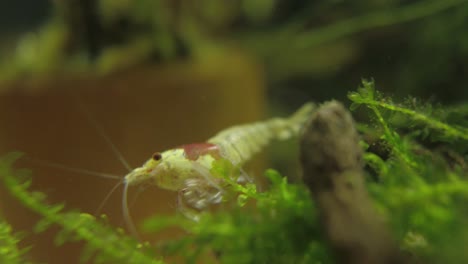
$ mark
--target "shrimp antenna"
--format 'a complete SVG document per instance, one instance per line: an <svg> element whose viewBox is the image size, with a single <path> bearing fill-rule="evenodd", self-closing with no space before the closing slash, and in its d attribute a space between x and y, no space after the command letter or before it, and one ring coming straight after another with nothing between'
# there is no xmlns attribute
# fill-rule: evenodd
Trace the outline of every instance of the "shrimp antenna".
<svg viewBox="0 0 468 264"><path fill-rule="evenodd" d="M128 191L128 186L129 186L127 181L125 181L122 199L122 208L125 222L131 234L141 241L135 226L129 212L128 205L128 201L127 197Z"/></svg>
<svg viewBox="0 0 468 264"><path fill-rule="evenodd" d="M98 208L96 210L94 214L95 215L97 216L101 211L105 204L111 196L118 188L123 182L124 181L121 181L117 183L108 193L100 204Z"/></svg>
<svg viewBox="0 0 468 264"><path fill-rule="evenodd" d="M61 169L67 171L72 172L89 175L93 176L97 176L102 178L111 179L122 180L122 177L112 174L93 171L80 168L76 168L63 165L63 164L52 162L50 161L33 158L28 158L31 162L50 167Z"/></svg>
<svg viewBox="0 0 468 264"><path fill-rule="evenodd" d="M135 204L139 195L146 189L146 186L138 186L136 194L132 198L129 202L127 206L129 209L133 207ZM121 224L125 223L125 219L122 219L122 220L119 225L123 225Z"/></svg>
<svg viewBox="0 0 468 264"><path fill-rule="evenodd" d="M78 105L83 112L94 127L100 136L104 139L107 144L111 149L114 154L128 171L132 171L131 167L124 157L115 145L110 139L108 135L105 132L102 126L97 121L93 116L92 114L85 106L76 94L74 97Z"/></svg>

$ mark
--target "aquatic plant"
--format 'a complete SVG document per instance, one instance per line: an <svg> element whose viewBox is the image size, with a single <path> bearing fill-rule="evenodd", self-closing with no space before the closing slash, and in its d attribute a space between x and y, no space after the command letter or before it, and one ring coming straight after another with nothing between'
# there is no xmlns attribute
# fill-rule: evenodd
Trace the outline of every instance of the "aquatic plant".
<svg viewBox="0 0 468 264"><path fill-rule="evenodd" d="M7 80L30 75L38 77L56 72L76 73L89 72L105 73L149 62L166 62L183 58L202 59L230 52L230 47L225 43L230 42L249 53L256 55L275 79L284 80L296 75L313 72L319 67L326 72L324 65L333 61L332 65L342 65L355 55L348 54L355 52L354 44L341 41L347 37L369 30L397 25L442 13L448 10L458 8L462 16L466 16L466 2L462 0L449 0L443 1L425 0L407 4L400 1L389 1L377 4L360 2L347 10L347 4L330 3L326 1L307 2L301 1L244 1L228 4L224 1L217 0L207 1L195 4L190 1L181 1L176 5L167 0L110 1L103 0L94 2L83 1L71 2L54 2L53 15L46 24L38 30L27 34L19 41L15 55L10 60L2 62L0 80ZM333 43L332 50L338 51L336 57L317 58L320 51L315 48ZM323 21L329 21L332 16L340 19L322 26L310 27L315 24L321 25ZM457 31L448 35L459 34L463 26L453 28ZM438 24L449 24L449 29L452 22L438 21ZM330 17L321 17L328 12ZM320 63L314 66L315 59ZM432 38L425 42L434 42ZM351 18L347 13L351 11Z"/></svg>
<svg viewBox="0 0 468 264"><path fill-rule="evenodd" d="M367 149L364 157L368 165L374 172L374 180L369 180L368 187L381 212L387 216L402 247L413 253L418 252L423 256L446 263L458 263L467 257L465 251L455 245L467 240L467 217L465 208L468 197L468 169L466 163L468 152L468 132L466 124L462 122L448 123L450 119L465 121L468 113L460 111L467 106L455 109L456 117L448 118L454 114L454 109L417 104L417 99L406 100L406 104L397 104L390 98L384 96L375 90L373 81L363 81L362 87L348 95L353 103L350 108L355 109L360 106L366 106L371 112L372 125L364 127L365 133L374 139L363 143Z"/></svg>
<svg viewBox="0 0 468 264"><path fill-rule="evenodd" d="M146 249L147 246L138 243L132 238L125 235L123 231L108 226L97 220L92 215L75 211L63 212L64 204L50 205L45 202L46 197L43 193L28 191L31 181L29 178L30 171L22 169L15 170L11 167L12 163L19 158L21 154L17 153L12 153L0 159L0 174L3 182L12 195L17 199L26 207L42 216L42 220L38 222L35 228L35 232L43 232L53 224L60 226L61 232L57 234L55 241L57 245L73 241L86 241L86 247L84 248L82 260L86 261L93 256L96 263L108 262L117 263L129 263L130 260L136 263L162 263L153 257ZM11 246L16 243L10 243Z"/></svg>
<svg viewBox="0 0 468 264"><path fill-rule="evenodd" d="M30 262L25 261L24 255L28 249L19 249L18 246L20 239L18 235L12 233L12 228L4 219L0 219L0 263L13 263L11 264L19 263L17 264L24 263L26 264Z"/></svg>
<svg viewBox="0 0 468 264"><path fill-rule="evenodd" d="M187 231L184 236L170 240L161 241L158 245L140 244L120 230L107 224L102 220L83 212L65 210L63 205L50 205L46 203L44 194L28 190L32 178L27 170L13 168L13 163L20 155L13 153L0 159L0 180L15 198L42 217L35 230L41 232L53 224L59 226L61 230L56 239L57 244L84 241L86 245L83 255L83 261L93 260L98 263L128 263L129 258L135 263L163 263L164 258L174 256L182 259L187 263L195 263L203 258L222 263L333 263L337 261L333 242L324 231L324 221L320 221L323 208L317 206L317 200L310 185L288 182L288 178L271 169L264 172L269 184L265 191L260 191L254 183L240 184L226 176L230 168L223 162L214 164L212 173L218 177L222 177L227 181L225 202L218 208L201 213L199 221L194 222L179 215L149 217L142 225L146 232L154 233L174 226ZM462 263L468 259L464 247L468 239L468 216L464 208L468 198L468 170L466 162L468 153L467 106L445 107L423 104L413 98L400 101L384 96L376 90L372 81L363 81L362 86L348 95L352 102L351 109L364 118L358 126L362 138L360 145L364 150L363 158L366 165L364 191L368 191L371 202L393 237L399 250L406 252L403 256L412 262L427 261L445 263ZM4 220L0 226L0 240L5 246L0 247L0 257L9 256L4 263L17 263L21 255L17 249L17 241Z"/></svg>

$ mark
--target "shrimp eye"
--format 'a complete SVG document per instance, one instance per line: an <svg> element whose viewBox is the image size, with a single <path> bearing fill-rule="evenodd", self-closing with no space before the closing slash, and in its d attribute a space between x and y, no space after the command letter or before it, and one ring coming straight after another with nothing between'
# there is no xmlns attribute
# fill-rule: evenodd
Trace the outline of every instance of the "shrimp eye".
<svg viewBox="0 0 468 264"><path fill-rule="evenodd" d="M161 160L162 156L161 153L157 152L153 154L152 159L156 161L157 161Z"/></svg>

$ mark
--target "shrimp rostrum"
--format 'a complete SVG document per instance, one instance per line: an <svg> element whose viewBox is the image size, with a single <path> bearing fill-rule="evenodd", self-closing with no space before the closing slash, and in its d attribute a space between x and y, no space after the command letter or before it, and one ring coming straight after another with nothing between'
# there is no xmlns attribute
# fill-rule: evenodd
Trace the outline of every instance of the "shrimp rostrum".
<svg viewBox="0 0 468 264"><path fill-rule="evenodd" d="M315 107L312 103L307 103L289 118L274 118L264 121L230 127L220 132L205 142L184 145L162 152L157 152L140 167L134 169L126 175L124 181L125 185L124 196L125 201L128 186L132 186L147 183L155 185L161 188L179 192L179 203L184 214L184 208L189 207L196 210L201 210L212 204L220 203L223 199L226 183L222 177L216 176L213 172L214 164L221 161L231 166L229 178L239 182L251 180L240 168L265 146L273 140L285 140L297 135ZM196 219L193 214L188 217Z"/></svg>

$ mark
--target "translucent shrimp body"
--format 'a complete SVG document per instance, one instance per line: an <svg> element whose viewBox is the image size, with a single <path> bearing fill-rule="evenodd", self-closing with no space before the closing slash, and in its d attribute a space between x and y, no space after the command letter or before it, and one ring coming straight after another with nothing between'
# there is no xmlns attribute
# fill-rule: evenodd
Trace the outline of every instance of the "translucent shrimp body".
<svg viewBox="0 0 468 264"><path fill-rule="evenodd" d="M274 118L265 121L231 127L220 132L213 137L207 140L207 143L198 143L180 146L160 153L156 153L140 167L133 170L125 176L125 182L130 186L149 181L161 188L171 190L180 190L185 187L187 179L200 177L205 178L211 175L196 175L202 173L201 171L209 172L212 168L212 162L221 158L226 159L235 166L241 166L250 159L255 154L259 152L262 148L273 140L285 140L297 135L305 122L315 108L312 103L307 103L289 118Z"/></svg>
<svg viewBox="0 0 468 264"><path fill-rule="evenodd" d="M273 140L285 140L298 135L303 125L316 107L311 103L307 103L289 118L273 118L265 121L231 127L220 132L206 142L184 145L165 151L161 153L157 152L140 167L136 168L126 175L124 181L125 185L123 205L126 219L130 222L126 199L128 186L149 183L165 189L179 192L179 203L181 211L187 216L197 221L197 215L192 213L192 209L201 210L212 204L221 203L223 196L225 183L223 179L213 175L212 170L215 161L226 161L233 166L232 175L226 175L235 180L245 180L249 177L242 172L241 166L249 160L265 146Z"/></svg>
<svg viewBox="0 0 468 264"><path fill-rule="evenodd" d="M231 127L220 132L216 135L208 140L207 142L217 145L221 150L222 156L228 159L235 165L242 165L249 160L255 154L259 152L262 148L273 140L285 140L297 135L305 122L312 112L315 107L312 103L308 103L303 106L294 114L289 118L273 118L265 121Z"/></svg>

